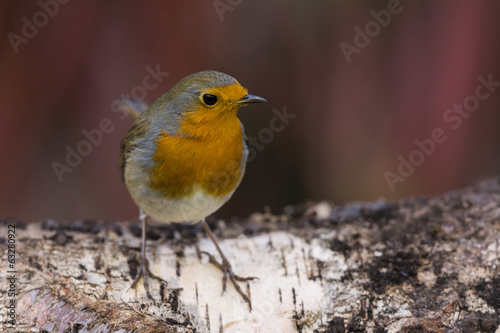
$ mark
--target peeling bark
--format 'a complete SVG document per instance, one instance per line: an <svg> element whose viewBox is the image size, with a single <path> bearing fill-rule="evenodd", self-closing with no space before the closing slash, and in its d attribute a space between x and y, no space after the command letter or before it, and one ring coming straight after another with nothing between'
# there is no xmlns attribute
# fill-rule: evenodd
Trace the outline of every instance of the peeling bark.
<svg viewBox="0 0 500 333"><path fill-rule="evenodd" d="M260 279L242 285L252 300L252 312L230 284L222 296L221 274L200 251L216 254L215 248L197 226L150 224L148 231L148 256L153 272L169 282L163 285L151 280L155 302L146 299L142 284L135 290L128 288L137 273L140 242L140 228L137 222L78 221L71 223L48 221L26 224L14 219L0 221L0 293L1 297L0 314L2 331L59 332L385 332L500 332L500 273L499 265L500 243L500 187L496 178L469 188L432 198L413 198L394 203L380 201L335 207L323 202L307 207L286 207L287 214L277 215L256 213L243 221L234 221L227 225L220 221L212 223L221 245L237 274L243 276L256 276ZM9 298L8 225L16 224L16 297L16 327L9 324Z"/></svg>

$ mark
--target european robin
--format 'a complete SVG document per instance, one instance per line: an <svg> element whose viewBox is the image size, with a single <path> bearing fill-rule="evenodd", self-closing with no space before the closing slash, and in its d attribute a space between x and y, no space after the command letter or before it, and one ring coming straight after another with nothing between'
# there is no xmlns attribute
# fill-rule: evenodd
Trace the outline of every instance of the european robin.
<svg viewBox="0 0 500 333"><path fill-rule="evenodd" d="M244 129L237 116L238 109L246 104L267 102L263 98L252 95L232 77L224 73L213 71L204 71L187 76L183 79L142 113L139 107L128 104L130 114L137 119L121 143L120 164L123 179L132 198L139 207L142 224L142 241L139 272L133 282L134 288L142 277L148 298L153 299L149 291L148 276L159 280L163 280L150 272L146 255L146 220L147 216L159 222L201 223L207 234L214 243L222 261L221 265L210 255L210 262L216 265L223 273L223 292L225 291L227 278L231 280L235 288L251 308L251 301L238 285L237 281L246 281L254 278L242 278L234 274L230 264L223 253L205 219L228 201L240 183L244 173L248 152L245 142Z"/></svg>

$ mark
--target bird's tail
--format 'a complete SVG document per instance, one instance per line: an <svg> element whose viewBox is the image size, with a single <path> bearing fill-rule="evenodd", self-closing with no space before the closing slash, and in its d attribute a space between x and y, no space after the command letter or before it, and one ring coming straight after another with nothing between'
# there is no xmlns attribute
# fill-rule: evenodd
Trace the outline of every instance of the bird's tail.
<svg viewBox="0 0 500 333"><path fill-rule="evenodd" d="M142 112L143 112L148 108L147 104L140 100L138 100L121 98L117 101L119 101L118 105L119 109L125 112L134 120L138 118Z"/></svg>

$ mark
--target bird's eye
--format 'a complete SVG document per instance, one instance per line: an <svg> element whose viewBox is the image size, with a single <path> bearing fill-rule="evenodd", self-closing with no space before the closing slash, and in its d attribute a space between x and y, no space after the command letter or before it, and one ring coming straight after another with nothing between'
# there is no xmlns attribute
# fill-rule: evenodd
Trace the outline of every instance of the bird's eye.
<svg viewBox="0 0 500 333"><path fill-rule="evenodd" d="M217 96L210 94L204 94L202 97L203 101L206 105L211 106L215 105L217 102L218 101Z"/></svg>

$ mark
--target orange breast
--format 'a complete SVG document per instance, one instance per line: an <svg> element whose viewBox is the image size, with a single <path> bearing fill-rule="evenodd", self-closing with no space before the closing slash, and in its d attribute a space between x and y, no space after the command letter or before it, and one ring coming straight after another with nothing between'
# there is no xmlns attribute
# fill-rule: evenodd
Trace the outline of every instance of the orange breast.
<svg viewBox="0 0 500 333"><path fill-rule="evenodd" d="M240 168L243 151L243 143L241 125L235 114L225 117L219 117L216 121L200 124L198 119L194 122L195 126L191 129L194 120L187 119L181 126L181 131L185 133L196 134L192 131L197 131L199 135L185 136L171 135L164 131L158 141L154 158L155 166L150 175L151 184L153 188L160 191L168 198L180 198L190 195L198 188L215 197L221 197L233 191L241 179Z"/></svg>

